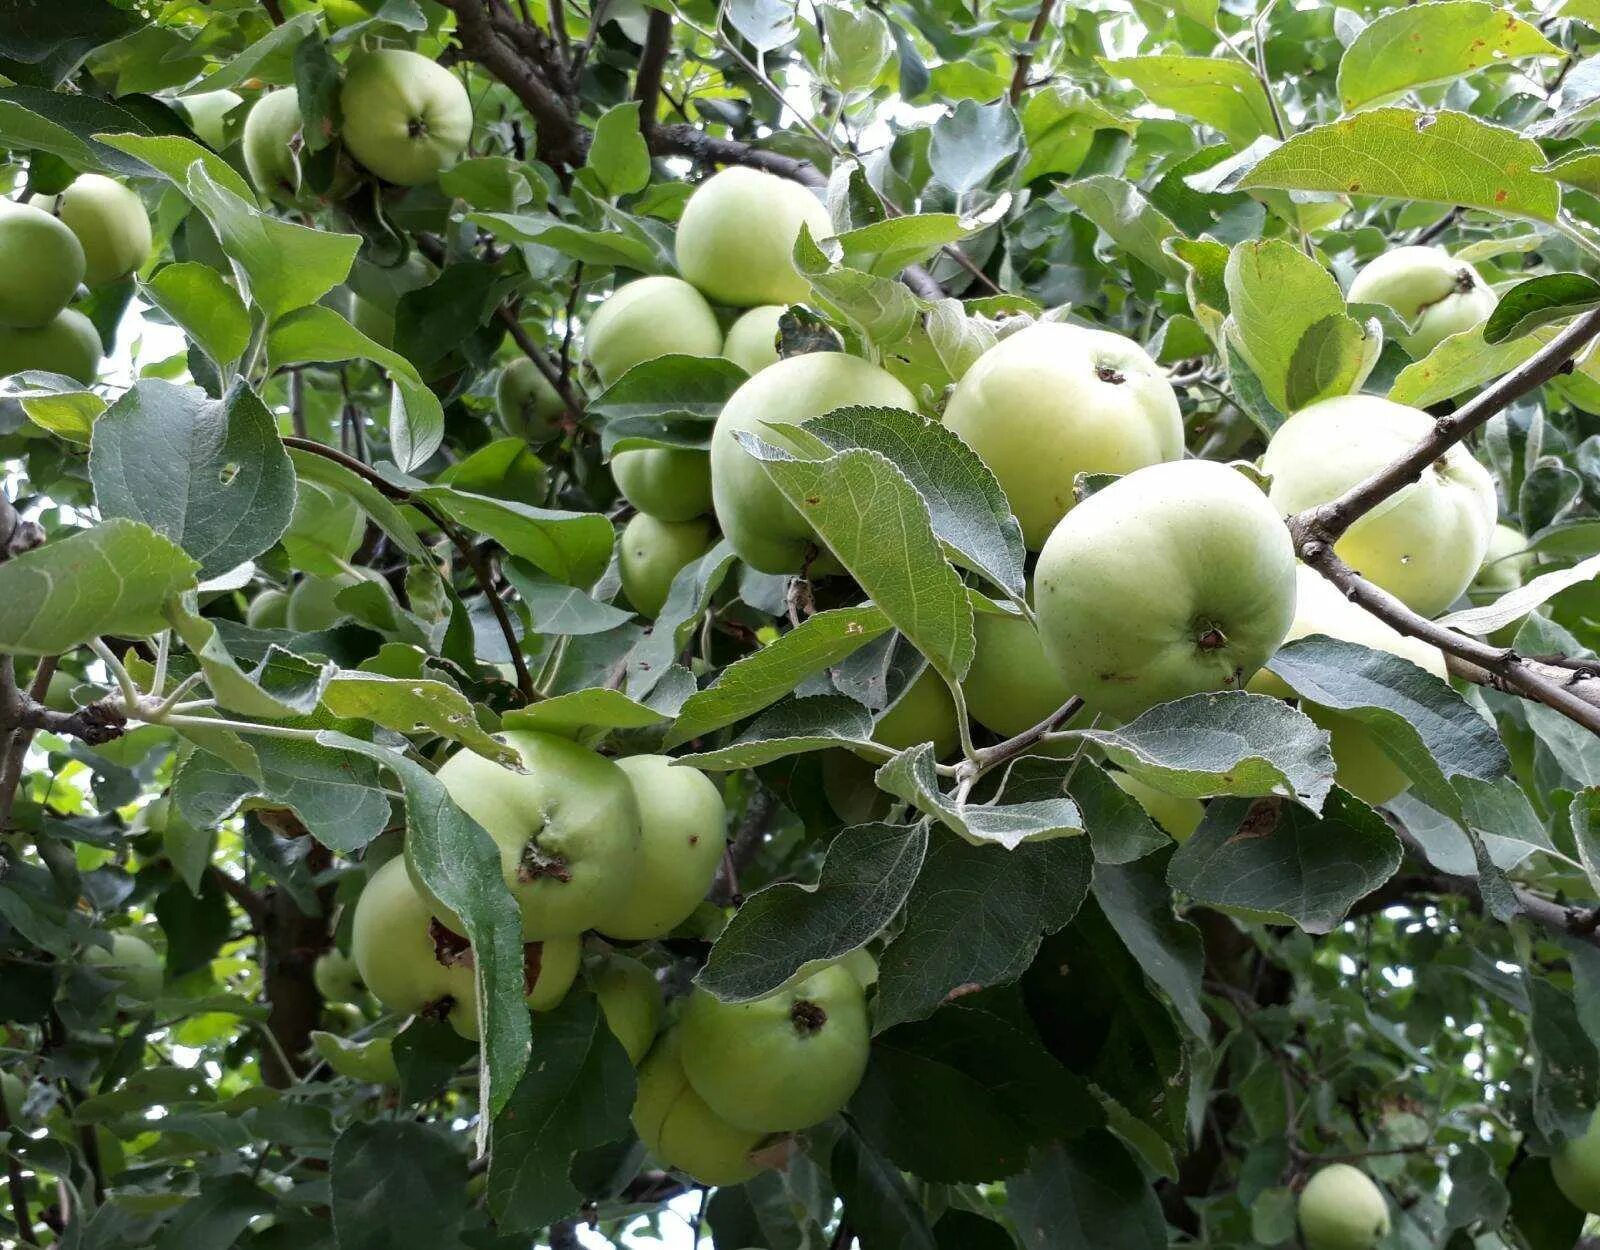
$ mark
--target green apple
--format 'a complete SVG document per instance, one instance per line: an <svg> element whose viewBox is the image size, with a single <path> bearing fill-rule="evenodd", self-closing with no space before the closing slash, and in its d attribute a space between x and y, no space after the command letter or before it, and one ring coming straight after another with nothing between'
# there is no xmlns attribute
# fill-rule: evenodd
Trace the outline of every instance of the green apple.
<svg viewBox="0 0 1600 1250"><path fill-rule="evenodd" d="M109 951L97 945L89 945L84 952L84 962L101 974L120 983L122 993L131 998L147 1003L160 998L163 989L165 970L163 958L145 940L131 933L115 932L110 935L111 947Z"/></svg>
<svg viewBox="0 0 1600 1250"><path fill-rule="evenodd" d="M137 271L149 256L152 245L151 224L142 199L132 189L101 174L85 173L76 178L61 194L41 205L67 225L78 239L85 258L84 281L92 287L117 280Z"/></svg>
<svg viewBox="0 0 1600 1250"><path fill-rule="evenodd" d="M1039 550L1062 517L1073 507L1075 477L1081 473L1125 474L1152 464L1180 459L1184 452L1183 425L1176 396L1162 369L1133 341L1111 332L1058 323L1038 323L1011 335L980 356L958 383L945 411L944 422L974 450L996 476L1020 524L1029 550Z"/></svg>
<svg viewBox="0 0 1600 1250"><path fill-rule="evenodd" d="M313 980L324 1001L332 1003L346 1003L359 1001L364 988L354 960L344 953L335 948L320 954L313 965Z"/></svg>
<svg viewBox="0 0 1600 1250"><path fill-rule="evenodd" d="M738 1128L763 1132L799 1130L818 1123L840 1110L854 1092L867 1066L870 1034L863 988L849 968L836 963L765 998L743 1003L723 1003L702 989L695 989L681 1018L682 1064L692 1086L716 1115Z"/></svg>
<svg viewBox="0 0 1600 1250"><path fill-rule="evenodd" d="M467 149L472 129L472 105L464 86L448 69L419 54L405 50L387 49L352 56L341 90L342 138L346 149L373 174L390 183L411 187L435 181L441 171L455 163Z"/></svg>
<svg viewBox="0 0 1600 1250"><path fill-rule="evenodd" d="M1238 689L1277 648L1293 620L1296 584L1293 545L1279 513L1249 479L1227 465L1189 459L1142 468L1095 493L1068 513L1044 547L1035 574L1036 612L1043 647L1068 687L1082 697L1090 710L1128 719L1157 704L1199 692Z"/></svg>
<svg viewBox="0 0 1600 1250"><path fill-rule="evenodd" d="M65 308L84 278L86 264L83 249L75 233L64 223L39 207L0 198L0 326L35 329L49 326ZM8 372L43 366L32 364L14 365Z"/></svg>
<svg viewBox="0 0 1600 1250"><path fill-rule="evenodd" d="M1583 1135L1563 1142L1551 1157L1551 1170L1558 1188L1573 1205L1591 1214L1600 1214L1600 1111L1596 1111Z"/></svg>
<svg viewBox="0 0 1600 1250"><path fill-rule="evenodd" d="M752 375L780 359L778 343L780 319L789 306L785 304L767 304L750 309L737 318L728 330L722 354Z"/></svg>
<svg viewBox="0 0 1600 1250"><path fill-rule="evenodd" d="M550 1011L562 1002L577 976L580 969L582 953L582 940L575 936L550 938L536 944L539 950L539 962L535 982L526 995L526 1002L532 1011Z"/></svg>
<svg viewBox="0 0 1600 1250"><path fill-rule="evenodd" d="M850 971L860 985L865 990L876 984L879 978L879 966L876 959L867 948L861 947L849 953L839 961L840 965Z"/></svg>
<svg viewBox="0 0 1600 1250"><path fill-rule="evenodd" d="M667 522L687 521L712 510L710 459L707 453L694 449L662 448L640 448L616 453L611 462L612 473L620 493L638 510Z"/></svg>
<svg viewBox="0 0 1600 1250"><path fill-rule="evenodd" d="M74 309L62 309L42 327L0 327L0 378L27 370L37 370L64 375L87 385L94 382L102 355L102 343L98 332L88 317Z"/></svg>
<svg viewBox="0 0 1600 1250"><path fill-rule="evenodd" d="M259 629L282 629L287 627L287 614L290 595L284 591L270 587L261 591L251 600L246 611L246 624Z"/></svg>
<svg viewBox="0 0 1600 1250"><path fill-rule="evenodd" d="M701 183L686 202L675 237L678 270L713 302L740 307L796 303L810 296L810 284L793 265L792 252L803 225L815 240L835 233L827 210L815 192L767 172L731 165Z"/></svg>
<svg viewBox="0 0 1600 1250"><path fill-rule="evenodd" d="M1411 329L1399 339L1412 358L1421 359L1446 337L1474 328L1487 319L1497 303L1495 294L1471 265L1453 258L1443 248L1428 246L1407 246L1391 249L1367 264L1352 281L1347 297L1350 303L1373 303L1391 307Z"/></svg>
<svg viewBox="0 0 1600 1250"><path fill-rule="evenodd" d="M501 735L519 754L526 771L519 773L465 749L456 753L436 775L459 806L490 834L500 850L504 877L521 911L524 937L529 941L577 935L613 912L631 891L641 849L639 809L627 774L613 762L571 740L547 734L517 731ZM460 920L432 896L413 870L413 879L442 924L460 933Z"/></svg>
<svg viewBox="0 0 1600 1250"><path fill-rule="evenodd" d="M1358 520L1334 547L1344 561L1417 612L1430 618L1447 609L1468 586L1484 561L1498 509L1493 478L1463 445L1451 446L1422 471L1421 476ZM1436 420L1422 411L1372 396L1355 395L1326 400L1299 411L1281 426L1269 442L1261 464L1271 479L1270 500L1280 515L1292 514L1336 499L1383 468L1431 434Z"/></svg>
<svg viewBox="0 0 1600 1250"><path fill-rule="evenodd" d="M945 758L958 748L960 740L955 704L948 687L940 674L929 664L875 720L872 738L881 745L898 752L924 742L933 742L936 758Z"/></svg>
<svg viewBox="0 0 1600 1250"><path fill-rule="evenodd" d="M393 1056L393 1038L383 1037L356 1042L331 1032L315 1030L308 1036L318 1056L337 1074L364 1082L396 1086L400 1085L400 1077Z"/></svg>
<svg viewBox="0 0 1600 1250"><path fill-rule="evenodd" d="M1390 1214L1382 1192L1364 1173L1346 1163L1334 1163L1319 1169L1306 1185L1299 1198L1298 1212L1301 1231L1308 1250L1371 1250L1390 1231Z"/></svg>
<svg viewBox="0 0 1600 1250"><path fill-rule="evenodd" d="M665 603L673 580L679 571L704 554L714 542L709 520L697 519L681 522L667 522L640 511L629 521L622 532L618 558L622 588L633 607L646 617L655 618Z"/></svg>
<svg viewBox="0 0 1600 1250"><path fill-rule="evenodd" d="M0 1096L3 1096L8 1120L13 1126L25 1126L31 1123L30 1118L22 1111L30 1089L21 1078L8 1071L0 1071Z"/></svg>
<svg viewBox="0 0 1600 1250"><path fill-rule="evenodd" d="M736 432L748 431L770 443L776 437L762 427L769 424L797 424L848 405L886 406L915 411L916 403L910 392L889 373L863 360L833 351L794 356L769 366L740 386L724 405L716 421L711 446L712 494L719 524L740 558L758 571L775 574L800 572L817 547L815 532L769 478L762 464L737 444ZM815 572L836 570L838 566L829 558L812 560Z"/></svg>
<svg viewBox="0 0 1600 1250"><path fill-rule="evenodd" d="M285 627L298 632L312 632L330 628L349 615L337 606L335 599L341 591L356 583L357 577L346 574L333 578L305 576L290 590L285 610Z"/></svg>
<svg viewBox="0 0 1600 1250"><path fill-rule="evenodd" d="M618 759L617 766L626 776L636 798L640 816L641 840L637 869L631 889L594 925L606 936L636 942L665 935L687 918L705 897L724 855L727 814L720 790L705 774L688 765L675 765L669 756L637 755Z"/></svg>
<svg viewBox="0 0 1600 1250"><path fill-rule="evenodd" d="M402 857L388 860L371 875L356 904L350 935L351 955L361 982L389 1010L405 1014L424 1013L445 1017L462 1036L476 1037L478 1031L475 974L468 947L446 953L434 940L429 904L413 884Z"/></svg>
<svg viewBox="0 0 1600 1250"><path fill-rule="evenodd" d="M681 1040L674 1029L655 1045L638 1069L632 1123L642 1143L658 1161L708 1186L733 1186L755 1177L763 1167L750 1157L767 1134L736 1128L716 1115L690 1085L681 1062Z"/></svg>
<svg viewBox="0 0 1600 1250"><path fill-rule="evenodd" d="M613 383L635 365L669 354L714 357L722 351L723 336L715 315L701 293L681 278L664 275L642 277L617 288L592 315L584 331L584 357L604 387Z"/></svg>
<svg viewBox="0 0 1600 1250"><path fill-rule="evenodd" d="M565 404L555 387L531 359L521 355L506 365L496 382L496 409L502 426L509 435L522 438L534 445L546 444L561 434Z"/></svg>
<svg viewBox="0 0 1600 1250"><path fill-rule="evenodd" d="M1107 774L1116 785L1137 802L1158 826L1176 841L1183 842L1191 836L1204 816L1204 805L1196 798L1168 794L1120 770L1112 770Z"/></svg>
<svg viewBox="0 0 1600 1250"><path fill-rule="evenodd" d="M289 87L267 93L258 98L246 116L242 137L243 156L251 182L261 194L278 203L295 204L301 200L301 173L299 155L302 145L302 121L296 88Z"/></svg>
<svg viewBox="0 0 1600 1250"><path fill-rule="evenodd" d="M195 135L208 146L219 151L226 145L226 116L243 102L240 94L224 89L180 97L177 102L182 108Z"/></svg>
<svg viewBox="0 0 1600 1250"><path fill-rule="evenodd" d="M660 1025L663 1009L661 988L653 972L641 962L621 954L612 954L594 979L594 990L608 1027L622 1044L632 1063L637 1066L651 1048Z"/></svg>
<svg viewBox="0 0 1600 1250"><path fill-rule="evenodd" d="M1527 551L1527 539L1519 529L1498 522L1492 531L1484 559L1468 590L1475 603L1488 603L1520 587L1537 564L1537 557Z"/></svg>
<svg viewBox="0 0 1600 1250"><path fill-rule="evenodd" d="M1002 737L1014 736L1046 719L1069 699L1072 694L1045 655L1036 627L1019 614L978 611L974 613L976 649L962 687L969 712L979 722Z"/></svg>
<svg viewBox="0 0 1600 1250"><path fill-rule="evenodd" d="M1448 675L1443 653L1422 641L1399 633L1385 622L1346 599L1333 584L1303 564L1297 568L1297 595L1295 617L1284 642L1317 634L1354 643L1401 657L1447 681ZM1367 728L1356 717L1314 704L1302 703L1302 710L1330 735L1338 784L1374 807L1389 802L1409 786L1410 779L1390 758ZM1285 698L1293 696L1291 688L1269 669L1261 669L1250 679L1249 690Z"/></svg>
<svg viewBox="0 0 1600 1250"><path fill-rule="evenodd" d="M834 748L820 752L821 775L823 795L835 814L848 826L882 819L891 805L891 797L876 786L875 775L880 761L861 757L848 749Z"/></svg>

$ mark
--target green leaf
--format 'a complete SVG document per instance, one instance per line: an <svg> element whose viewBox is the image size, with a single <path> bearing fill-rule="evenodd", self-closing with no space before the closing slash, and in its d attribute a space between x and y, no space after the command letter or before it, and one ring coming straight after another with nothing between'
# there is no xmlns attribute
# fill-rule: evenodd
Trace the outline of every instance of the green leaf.
<svg viewBox="0 0 1600 1250"><path fill-rule="evenodd" d="M74 443L87 444L90 440L94 421L106 410L105 400L75 380L61 375L25 370L7 379L7 395L18 400L29 419L42 428Z"/></svg>
<svg viewBox="0 0 1600 1250"><path fill-rule="evenodd" d="M1077 1138L1045 1145L1030 1156L1028 1169L1007 1182L1008 1204L1025 1250L1161 1250L1169 1243L1159 1201L1124 1143L1106 1129L1094 1129Z"/></svg>
<svg viewBox="0 0 1600 1250"><path fill-rule="evenodd" d="M1302 699L1331 709L1359 723L1384 754L1412 780L1421 798L1440 811L1460 816L1461 807L1449 779L1467 775L1489 783L1506 774L1510 761L1494 727L1444 681L1405 659L1349 642L1316 635L1285 644L1266 666L1287 682Z"/></svg>
<svg viewBox="0 0 1600 1250"><path fill-rule="evenodd" d="M1600 194L1600 148L1581 148L1537 168L1535 172L1550 174L1557 182L1592 194ZM1464 253L1458 253L1458 257L1471 263L1476 263Z"/></svg>
<svg viewBox="0 0 1600 1250"><path fill-rule="evenodd" d="M1563 321L1600 306L1600 283L1583 274L1567 272L1535 276L1518 282L1502 295L1482 329L1483 340L1491 345L1522 336L1543 325Z"/></svg>
<svg viewBox="0 0 1600 1250"><path fill-rule="evenodd" d="M843 695L820 695L794 698L778 704L754 720L731 744L720 748L681 756L680 761L710 771L738 770L755 766L788 756L831 747L870 744L873 724L870 712L854 699Z"/></svg>
<svg viewBox="0 0 1600 1250"><path fill-rule="evenodd" d="M631 620L634 614L591 597L580 589L552 579L514 560L505 563L503 571L529 613L534 630L539 634L579 636L607 632Z"/></svg>
<svg viewBox="0 0 1600 1250"><path fill-rule="evenodd" d="M614 729L644 729L665 723L669 717L614 689L594 688L555 695L528 706L511 710L503 715L502 724L507 729L547 732L584 740L602 736Z"/></svg>
<svg viewBox="0 0 1600 1250"><path fill-rule="evenodd" d="M1260 83L1250 68L1232 59L1161 55L1099 61L1103 68L1114 77L1127 79L1155 105L1192 118L1221 132L1237 148L1274 131L1272 108Z"/></svg>
<svg viewBox="0 0 1600 1250"><path fill-rule="evenodd" d="M844 1205L843 1217L862 1246L892 1246L902 1250L938 1250L921 1203L899 1171L868 1144L847 1120L830 1157L829 1175Z"/></svg>
<svg viewBox="0 0 1600 1250"><path fill-rule="evenodd" d="M831 3L820 6L819 15L825 40L822 68L822 76L829 85L846 97L856 96L871 89L893 54L894 46L888 23L875 10Z"/></svg>
<svg viewBox="0 0 1600 1250"><path fill-rule="evenodd" d="M440 1130L408 1119L352 1122L340 1135L332 1151L330 1189L332 1221L340 1250L382 1250L402 1246L442 1246L457 1242L466 1207L467 1175L465 1160Z"/></svg>
<svg viewBox="0 0 1600 1250"><path fill-rule="evenodd" d="M640 129L638 101L629 101L608 108L595 125L585 167L594 174L606 194L613 198L642 190L649 182L651 169L649 153Z"/></svg>
<svg viewBox="0 0 1600 1250"><path fill-rule="evenodd" d="M148 135L150 126L117 104L83 92L57 92L27 85L0 86L0 146L52 153L77 168L95 170L127 177L147 176L150 170L141 160L117 146L100 140L105 133L135 132ZM171 118L171 131L181 134L183 127L175 116Z"/></svg>
<svg viewBox="0 0 1600 1250"><path fill-rule="evenodd" d="M415 496L438 507L455 521L500 543L513 556L526 561L557 579L575 586L590 586L605 572L616 536L610 520L599 514L556 510L465 492L446 486L430 486L414 491Z"/></svg>
<svg viewBox="0 0 1600 1250"><path fill-rule="evenodd" d="M495 1124L495 1149L490 1159L488 1204L501 1228L529 1233L576 1210L584 1197L570 1177L575 1153L626 1137L634 1086L632 1066L592 994L571 992L555 1010L538 1014L534 1044L539 1060L529 1066Z"/></svg>
<svg viewBox="0 0 1600 1250"><path fill-rule="evenodd" d="M1510 1209L1510 1196L1492 1157L1482 1146L1467 1142L1451 1160L1449 1169L1450 1195L1446 1211L1446 1227L1452 1229L1471 1227L1480 1222L1486 1228L1498 1228L1503 1225Z"/></svg>
<svg viewBox="0 0 1600 1250"><path fill-rule="evenodd" d="M821 540L887 617L947 679L958 681L965 675L974 651L972 610L961 581L945 557L932 527L929 507L906 476L882 453L857 447L817 461L797 459L748 433L735 435L743 448L764 464L772 481L808 522Z"/></svg>
<svg viewBox="0 0 1600 1250"><path fill-rule="evenodd" d="M187 195L211 222L226 254L234 261L248 283L250 299L272 321L291 311L313 303L346 279L361 241L359 237L308 227L266 214L211 177L204 163L198 162L188 170Z"/></svg>
<svg viewBox="0 0 1600 1250"><path fill-rule="evenodd" d="M400 733L426 732L460 743L485 758L495 759L508 768L520 769L520 757L515 750L499 743L478 725L471 702L459 690L441 681L426 679L400 679L346 669L334 675L323 690L322 702L335 716L370 721Z"/></svg>
<svg viewBox="0 0 1600 1250"><path fill-rule="evenodd" d="M933 125L927 159L935 178L959 196L980 186L1007 160L1020 150L1022 136L1021 124L1013 107L1005 99L983 105L972 99L961 99L950 115L941 118Z"/></svg>
<svg viewBox="0 0 1600 1250"><path fill-rule="evenodd" d="M289 83L292 79L292 57L299 43L317 30L319 15L315 12L303 12L277 26L270 27L265 35L231 58L228 63L201 81L197 88L200 92L234 88L253 77L258 77L269 83Z"/></svg>
<svg viewBox="0 0 1600 1250"><path fill-rule="evenodd" d="M807 225L803 228L792 253L797 269L811 283L814 296L824 311L836 312L840 318L855 324L869 341L882 345L901 344L917 325L923 305L902 282L835 264L812 238ZM830 241L829 248L836 252L840 250Z"/></svg>
<svg viewBox="0 0 1600 1250"><path fill-rule="evenodd" d="M520 914L503 879L499 851L490 836L458 807L434 775L397 752L335 732L319 733L318 742L368 758L397 776L405 792L408 861L440 902L462 919L474 952L481 1026L480 1141L487 1136L488 1122L508 1104L528 1062L530 1038L529 1014L524 999L524 956Z"/></svg>
<svg viewBox="0 0 1600 1250"><path fill-rule="evenodd" d="M1244 358L1273 407L1287 415L1320 399L1348 393L1360 379L1365 335L1360 325L1345 314L1345 300L1335 280L1324 268L1287 241L1279 239L1237 244L1229 257L1225 278L1230 313L1226 325L1230 341Z"/></svg>
<svg viewBox="0 0 1600 1250"><path fill-rule="evenodd" d="M1600 577L1600 555L1596 555L1567 568L1542 574L1503 595L1492 603L1451 613L1437 620L1444 627L1483 637L1527 616L1530 612L1564 590Z"/></svg>
<svg viewBox="0 0 1600 1250"><path fill-rule="evenodd" d="M1092 886L1095 898L1112 928L1147 976L1169 996L1184 1023L1197 1038L1206 1039L1211 1031L1200 993L1205 953L1198 928L1174 913L1165 870L1170 857L1159 853L1128 864L1116 865L1101 863L1095 866Z"/></svg>
<svg viewBox="0 0 1600 1250"><path fill-rule="evenodd" d="M712 550L679 571L673 580L665 604L657 615L654 627L633 649L627 658L625 690L635 698L645 698L669 670L689 631L699 620L736 560L736 556L726 540L720 540Z"/></svg>
<svg viewBox="0 0 1600 1250"><path fill-rule="evenodd" d="M1388 103L1412 89L1448 82L1480 69L1534 56L1560 57L1561 53L1535 26L1502 7L1482 0L1444 0L1434 3L1423 3L1383 12L1360 32L1344 53L1338 68L1337 91L1347 114L1367 106Z"/></svg>
<svg viewBox="0 0 1600 1250"><path fill-rule="evenodd" d="M486 156L465 158L440 174L439 187L446 195L464 200L472 208L496 211L512 211L540 197L538 202L542 204L543 187L532 182L527 166L508 157Z"/></svg>
<svg viewBox="0 0 1600 1250"><path fill-rule="evenodd" d="M200 1183L198 1195L183 1203L174 1216L166 1224L159 1239L153 1243L153 1250L179 1250L196 1245L225 1245L234 1243L255 1219L276 1212L275 1200L241 1172L230 1175L204 1178Z"/></svg>
<svg viewBox="0 0 1600 1250"><path fill-rule="evenodd" d="M888 218L840 233L835 240L842 251L841 259L844 266L891 279L910 265L920 263L937 254L941 248L969 237L981 228L982 222L967 220L953 213L925 213Z"/></svg>
<svg viewBox="0 0 1600 1250"><path fill-rule="evenodd" d="M183 134L154 136L134 133L118 133L100 136L106 145L133 157L166 178L185 196L189 196L189 172L198 161L214 183L250 204L257 204L257 197L244 176L209 148Z"/></svg>
<svg viewBox="0 0 1600 1250"><path fill-rule="evenodd" d="M248 312L234 288L213 267L197 262L186 261L165 265L141 288L144 295L171 318L219 367L231 365L239 359L248 345L251 327Z"/></svg>
<svg viewBox="0 0 1600 1250"><path fill-rule="evenodd" d="M1112 762L1151 786L1173 794L1200 797L1216 795L1281 795L1319 810L1332 785L1333 763L1326 732L1282 701L1267 696L1236 691L1192 695L1151 709L1117 730L1080 730L1084 737L1099 744Z"/></svg>
<svg viewBox="0 0 1600 1250"><path fill-rule="evenodd" d="M678 718L663 744L668 750L746 718L793 692L805 678L831 667L892 627L882 611L870 605L817 612L766 646L727 665L712 685L690 696L679 711Z"/></svg>
<svg viewBox="0 0 1600 1250"><path fill-rule="evenodd" d="M843 830L829 844L816 885L774 884L748 897L718 938L695 983L725 1002L746 1002L768 995L865 945L891 922L919 874L929 839L926 824L907 827L872 822Z"/></svg>
<svg viewBox="0 0 1600 1250"><path fill-rule="evenodd" d="M102 514L139 520L175 541L198 560L202 577L218 576L266 550L285 532L293 512L297 479L272 417L247 383L237 383L219 400L210 400L199 391L148 378L135 384L95 423L88 467Z"/></svg>
<svg viewBox="0 0 1600 1250"><path fill-rule="evenodd" d="M726 11L729 23L760 53L770 51L789 42L795 35L796 27L794 7L783 0L729 0Z"/></svg>
<svg viewBox="0 0 1600 1250"><path fill-rule="evenodd" d="M1026 843L1013 850L975 845L938 829L931 836L925 860L907 901L903 927L881 956L874 1020L878 1032L928 1016L964 987L989 987L1014 983L1032 962L1043 937L1071 922L1083 902L1090 880L1090 856L1084 839L1060 839Z"/></svg>
<svg viewBox="0 0 1600 1250"><path fill-rule="evenodd" d="M1395 834L1377 813L1341 790L1333 790L1320 817L1284 799L1228 799L1213 801L1196 833L1179 847L1169 864L1168 881L1175 888L1208 905L1235 908L1282 923L1290 921L1311 934L1328 933L1343 920L1351 905L1387 881L1399 866L1403 851Z"/></svg>
<svg viewBox="0 0 1600 1250"><path fill-rule="evenodd" d="M1387 397L1395 402L1425 408L1474 388L1513 369L1537 352L1543 341L1538 331L1492 345L1485 343L1482 326L1446 337L1427 356L1406 366L1395 378Z"/></svg>
<svg viewBox="0 0 1600 1250"><path fill-rule="evenodd" d="M991 1181L1016 1174L1025 1164L1028 1147L1094 1128L1104 1117L1082 1081L1046 1054L1035 1034L969 998L946 1007L925 1021L901 1024L875 1038L868 1069L850 1104L850 1112L864 1137L897 1165L928 1182Z"/></svg>
<svg viewBox="0 0 1600 1250"><path fill-rule="evenodd" d="M485 226L498 237L513 242L546 246L587 265L627 269L646 274L662 272L666 266L663 257L646 242L618 230L590 230L570 225L551 215L473 212L466 215L468 219Z"/></svg>
<svg viewBox="0 0 1600 1250"><path fill-rule="evenodd" d="M1167 240L1180 236L1179 229L1130 182L1110 175L1095 175L1064 185L1060 191L1063 198L1091 221L1119 247L1160 274L1169 277L1182 277L1181 263L1164 248Z"/></svg>
<svg viewBox="0 0 1600 1250"><path fill-rule="evenodd" d="M1025 185L1042 176L1074 173L1088 153L1095 131L1103 129L1117 130L1132 136L1139 125L1134 119L1107 106L1105 102L1089 94L1081 85L1058 79L1028 94L1021 116L1027 156L1019 181Z"/></svg>
<svg viewBox="0 0 1600 1250"><path fill-rule="evenodd" d="M1240 180L1240 189L1267 188L1390 197L1482 209L1503 216L1554 222L1560 203L1559 187L1553 179L1535 170L1545 162L1540 145L1512 131L1460 112L1428 113L1388 106L1301 131L1267 155Z"/></svg>
<svg viewBox="0 0 1600 1250"><path fill-rule="evenodd" d="M727 400L748 377L742 368L720 357L696 357L673 354L654 358L634 366L588 403L585 415L602 421L601 446L608 458L623 450L656 447L708 449L713 422Z"/></svg>
<svg viewBox="0 0 1600 1250"><path fill-rule="evenodd" d="M269 648L259 673L247 676L229 653L212 619L199 616L194 595L171 598L164 611L168 621L199 663L214 697L222 708L241 715L269 719L303 715L315 708L333 666L314 664L275 645Z"/></svg>
<svg viewBox="0 0 1600 1250"><path fill-rule="evenodd" d="M993 843L1012 851L1026 842L1038 842L1083 832L1082 816L1075 802L1065 794L1065 777L1071 770L1071 761L1056 761L1054 783L1031 786L1027 797L1007 802L968 802L959 804L939 789L932 743L925 742L906 750L884 765L875 776L879 788L914 805L974 844ZM1012 788L1008 786L1006 798L1013 798Z"/></svg>
<svg viewBox="0 0 1600 1250"><path fill-rule="evenodd" d="M59 655L103 634L134 638L149 636L166 626L161 610L169 598L196 585L197 562L171 541L140 522L114 518L0 562L0 649L30 655Z"/></svg>

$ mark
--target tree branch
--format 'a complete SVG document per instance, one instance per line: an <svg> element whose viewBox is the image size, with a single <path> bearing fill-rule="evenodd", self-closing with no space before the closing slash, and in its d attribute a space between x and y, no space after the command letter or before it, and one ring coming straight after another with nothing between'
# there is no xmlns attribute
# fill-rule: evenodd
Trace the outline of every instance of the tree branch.
<svg viewBox="0 0 1600 1250"><path fill-rule="evenodd" d="M1014 72L1009 91L1009 99L1013 105L1018 103L1026 90L1028 77L1037 47L1049 22L1055 0L1042 0L1024 45L1020 47L1016 55Z"/></svg>
<svg viewBox="0 0 1600 1250"><path fill-rule="evenodd" d="M6 1154L6 1165L8 1185L12 1208L13 1222L17 1227L19 1238L30 1245L37 1245L38 1241L33 1228L33 1221L27 1201L27 1184L20 1164L16 1156L8 1150ZM11 1111L6 1102L3 1089L0 1089L0 1134L9 1132L13 1123Z"/></svg>
<svg viewBox="0 0 1600 1250"><path fill-rule="evenodd" d="M671 50L671 16L667 11L651 8L649 14L645 39L636 76L633 97L640 105L640 128L648 142L655 127L665 65Z"/></svg>

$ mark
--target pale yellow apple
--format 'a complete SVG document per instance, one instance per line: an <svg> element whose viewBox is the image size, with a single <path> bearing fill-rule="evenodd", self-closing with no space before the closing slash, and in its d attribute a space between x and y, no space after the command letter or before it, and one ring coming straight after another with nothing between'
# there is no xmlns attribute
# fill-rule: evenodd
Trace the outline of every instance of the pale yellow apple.
<svg viewBox="0 0 1600 1250"><path fill-rule="evenodd" d="M800 302L810 294L809 282L795 269L791 254L803 225L815 240L834 234L829 213L816 193L802 185L759 170L731 165L701 183L690 197L680 218L676 240L676 256L680 273L714 302L741 307Z"/></svg>

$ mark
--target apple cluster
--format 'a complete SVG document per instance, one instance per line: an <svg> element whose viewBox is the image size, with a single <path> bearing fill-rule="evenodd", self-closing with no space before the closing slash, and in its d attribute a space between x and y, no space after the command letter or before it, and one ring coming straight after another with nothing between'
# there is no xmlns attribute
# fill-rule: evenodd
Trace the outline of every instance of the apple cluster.
<svg viewBox="0 0 1600 1250"><path fill-rule="evenodd" d="M138 195L125 185L98 173L82 173L53 196L29 203L0 199L0 344L0 378L28 370L62 375L86 386L95 379L103 353L101 333L82 311L69 307L82 284L95 287L125 279L145 262L152 248L150 220Z"/></svg>

